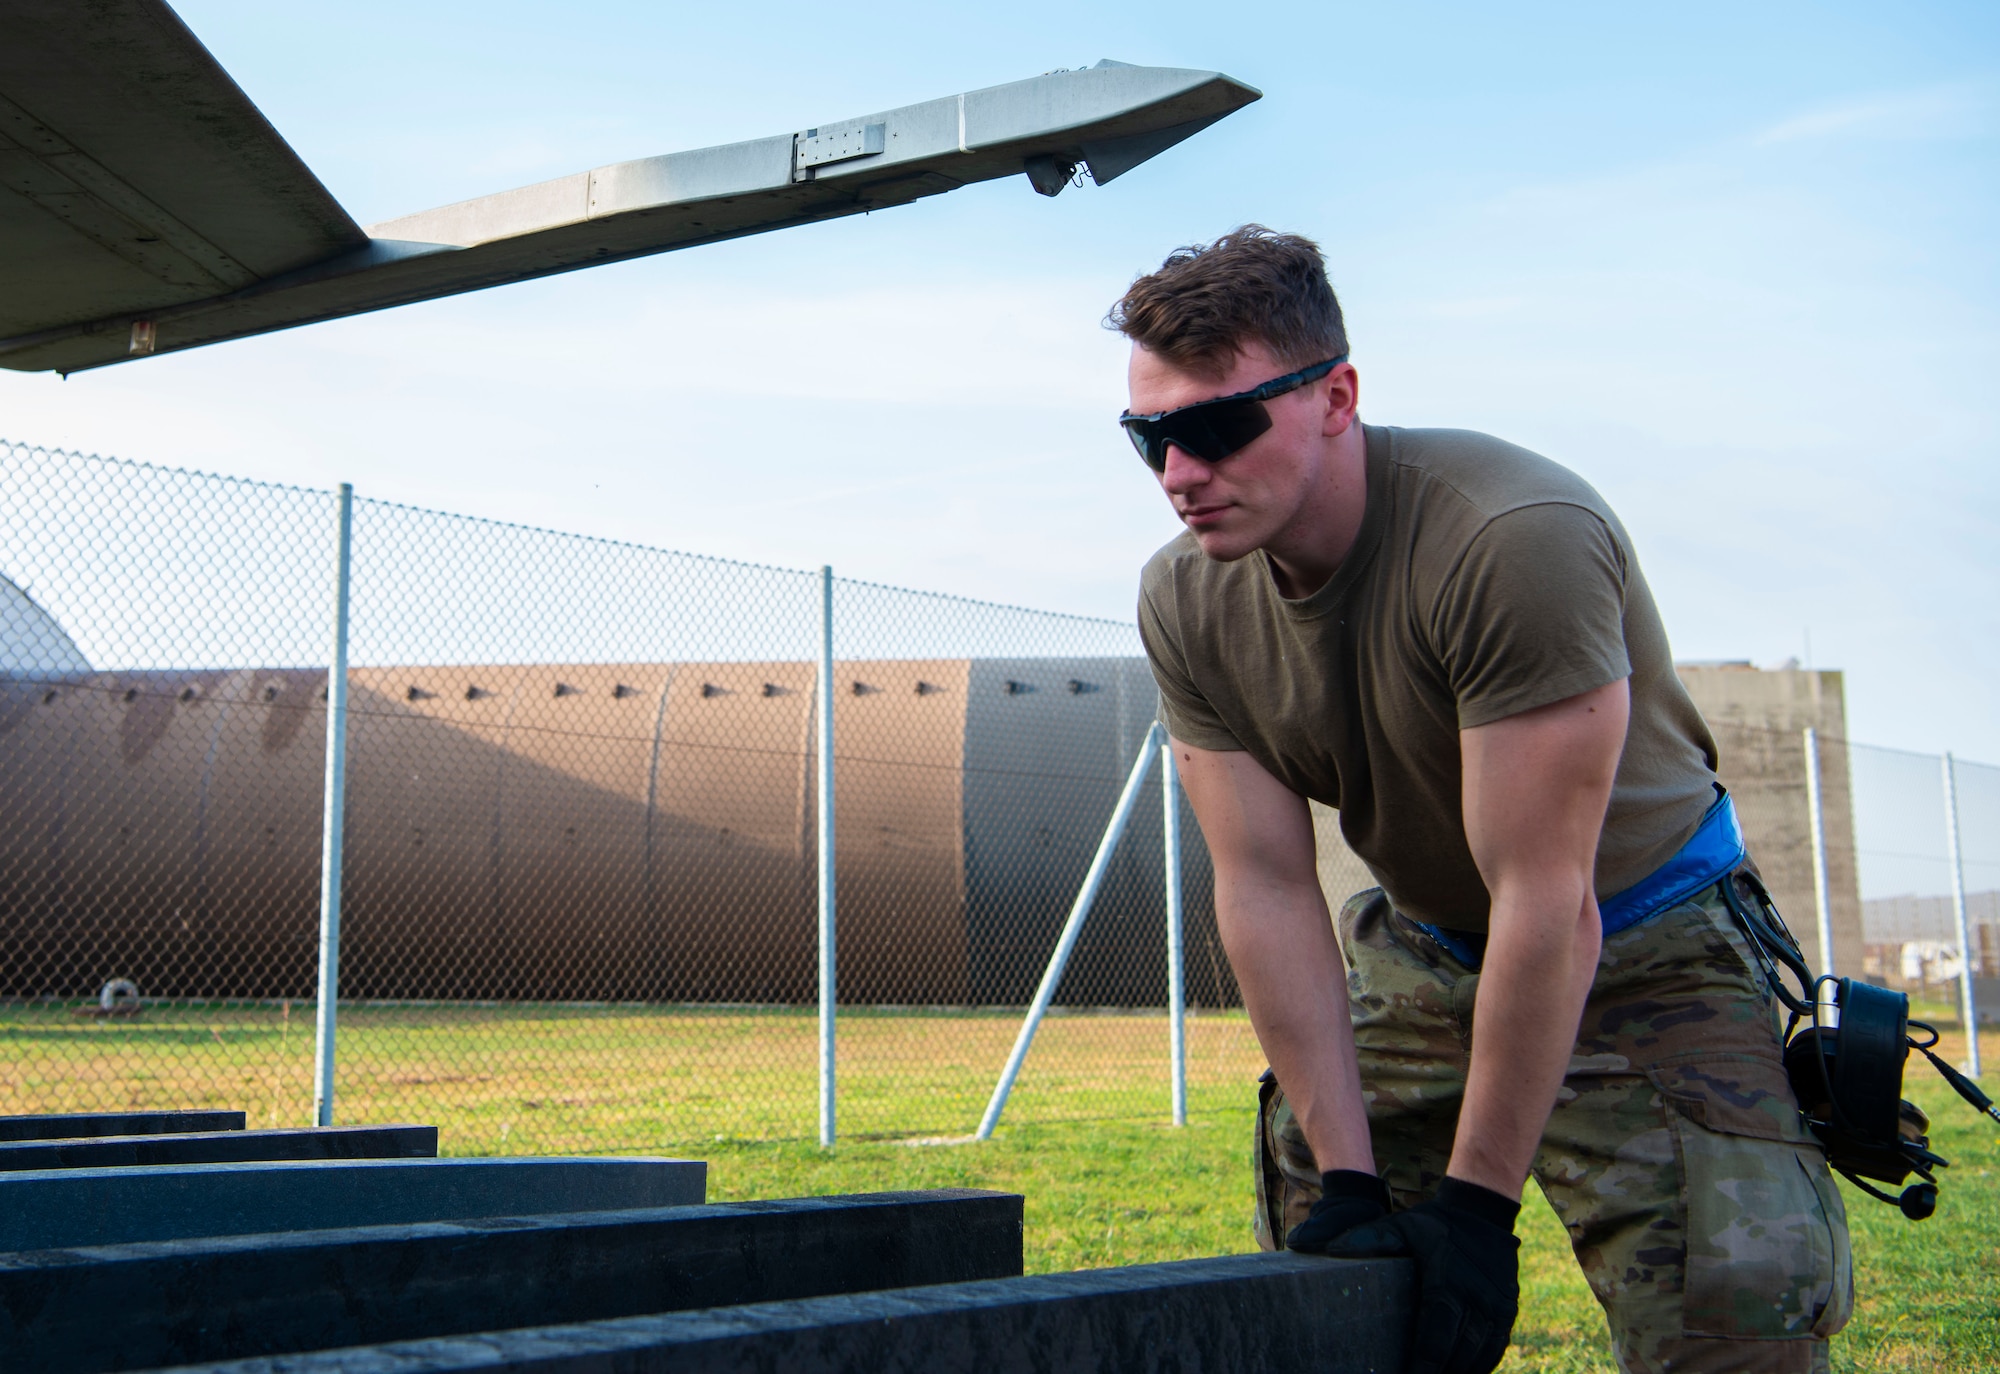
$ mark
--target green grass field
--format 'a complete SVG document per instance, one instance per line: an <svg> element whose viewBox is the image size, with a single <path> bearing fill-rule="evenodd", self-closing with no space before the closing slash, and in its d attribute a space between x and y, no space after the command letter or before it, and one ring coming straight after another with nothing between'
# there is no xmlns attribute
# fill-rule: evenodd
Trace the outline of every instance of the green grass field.
<svg viewBox="0 0 2000 1374"><path fill-rule="evenodd" d="M341 1122L423 1121L440 1125L446 1151L461 1154L638 1151L743 1140L811 1139L817 1132L816 1020L801 1010L554 1006L363 1006L341 1009L336 1097ZM85 1008L39 1004L0 1007L0 1113L184 1107L243 1108L254 1127L311 1124L312 1006L154 1004L135 1018L96 1018ZM859 1140L964 1135L974 1130L1020 1026L1020 1013L927 1014L843 1009L838 1044L841 1135ZM1169 1113L1168 1024L1163 1014L1053 1014L1044 1022L1009 1107L1009 1118L1163 1118ZM1246 1018L1233 1012L1189 1018L1190 1105L1197 1112L1227 1110L1263 1067Z"/></svg>
<svg viewBox="0 0 2000 1374"><path fill-rule="evenodd" d="M1019 1021L1006 1015L842 1014L842 1144L828 1152L809 1142L815 1116L812 1018L796 1013L553 1008L359 1008L343 1011L339 1120L436 1122L446 1153L671 1152L710 1160L710 1195L717 1200L943 1186L996 1187L1026 1195L1028 1267L1040 1272L1218 1254L1248 1249L1253 1078L1262 1065L1241 1015L1201 1015L1190 1024L1190 1127L1168 1126L1163 1017L1063 1015L1046 1023L997 1138L981 1145L954 1141L972 1131ZM148 1009L138 1020L98 1020L64 1007L0 1008L0 1113L164 1106L241 1106L255 1126L304 1124L310 1117L310 1006ZM1919 1224L1848 1189L1857 1263L1858 1315L1835 1347L1835 1368L1852 1371L2000 1370L2000 1127L1967 1111L1925 1064L1910 1069L1908 1093L1932 1114L1936 1149L1952 1160L1938 1217ZM1612 1371L1601 1316L1570 1261L1561 1229L1532 1197L1524 1215L1524 1308L1506 1371ZM2000 1034L1982 1042L1988 1064L2000 1064ZM1963 1056L1963 1039L1946 1035L1946 1057Z"/></svg>

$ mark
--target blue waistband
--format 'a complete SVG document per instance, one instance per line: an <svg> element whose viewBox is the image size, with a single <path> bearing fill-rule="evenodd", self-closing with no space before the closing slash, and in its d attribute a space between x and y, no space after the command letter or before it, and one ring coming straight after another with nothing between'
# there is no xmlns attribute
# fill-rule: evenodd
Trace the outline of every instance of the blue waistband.
<svg viewBox="0 0 2000 1374"><path fill-rule="evenodd" d="M1743 863L1747 851L1732 799L1725 794L1712 806L1692 837L1665 863L1637 883L1599 902L1603 931L1608 935L1620 932L1714 884Z"/></svg>
<svg viewBox="0 0 2000 1374"><path fill-rule="evenodd" d="M1608 936L1630 928L1721 880L1744 861L1747 851L1731 798L1726 793L1709 809L1693 836L1667 861L1637 883L1599 902L1603 933ZM1421 928L1469 969L1479 969L1485 935L1454 930L1419 922Z"/></svg>

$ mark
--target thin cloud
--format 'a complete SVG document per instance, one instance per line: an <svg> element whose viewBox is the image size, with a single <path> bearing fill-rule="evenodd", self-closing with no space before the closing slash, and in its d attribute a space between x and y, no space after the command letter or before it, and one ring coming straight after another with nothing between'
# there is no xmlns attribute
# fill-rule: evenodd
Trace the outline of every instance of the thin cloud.
<svg viewBox="0 0 2000 1374"><path fill-rule="evenodd" d="M1801 113L1762 130L1752 140L1759 146L1843 136L1901 139L1922 139L1961 136L1977 131L1986 105L1983 92L1962 86L1946 86L1862 98Z"/></svg>

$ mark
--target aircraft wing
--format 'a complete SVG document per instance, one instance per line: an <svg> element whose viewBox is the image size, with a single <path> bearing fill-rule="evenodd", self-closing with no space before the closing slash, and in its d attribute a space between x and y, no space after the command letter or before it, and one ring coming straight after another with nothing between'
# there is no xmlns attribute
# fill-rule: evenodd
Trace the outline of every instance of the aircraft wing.
<svg viewBox="0 0 2000 1374"><path fill-rule="evenodd" d="M1103 184L1260 96L1258 91L1214 72L1101 64L728 145L620 163L359 228L163 0L0 0L0 367L66 372L905 203L970 183L1024 173L1038 191L1053 196L1082 169Z"/></svg>

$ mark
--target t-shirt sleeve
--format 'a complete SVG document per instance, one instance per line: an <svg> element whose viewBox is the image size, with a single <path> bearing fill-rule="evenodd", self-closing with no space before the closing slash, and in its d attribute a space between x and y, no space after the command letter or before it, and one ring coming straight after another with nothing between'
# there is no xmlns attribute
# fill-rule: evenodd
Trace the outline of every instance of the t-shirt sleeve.
<svg viewBox="0 0 2000 1374"><path fill-rule="evenodd" d="M1506 512L1485 523L1439 591L1431 621L1433 643L1455 695L1460 729L1476 727L1598 688L1629 676L1631 669L1623 634L1627 560L1605 520L1583 506L1549 502Z"/></svg>
<svg viewBox="0 0 2000 1374"><path fill-rule="evenodd" d="M1160 693L1160 718L1174 738L1197 748L1223 752L1239 752L1245 749L1195 683L1189 670L1179 631L1171 611L1173 596L1172 586L1158 587L1150 576L1140 590L1138 624L1151 669ZM1158 601L1165 598L1169 611L1163 612Z"/></svg>

